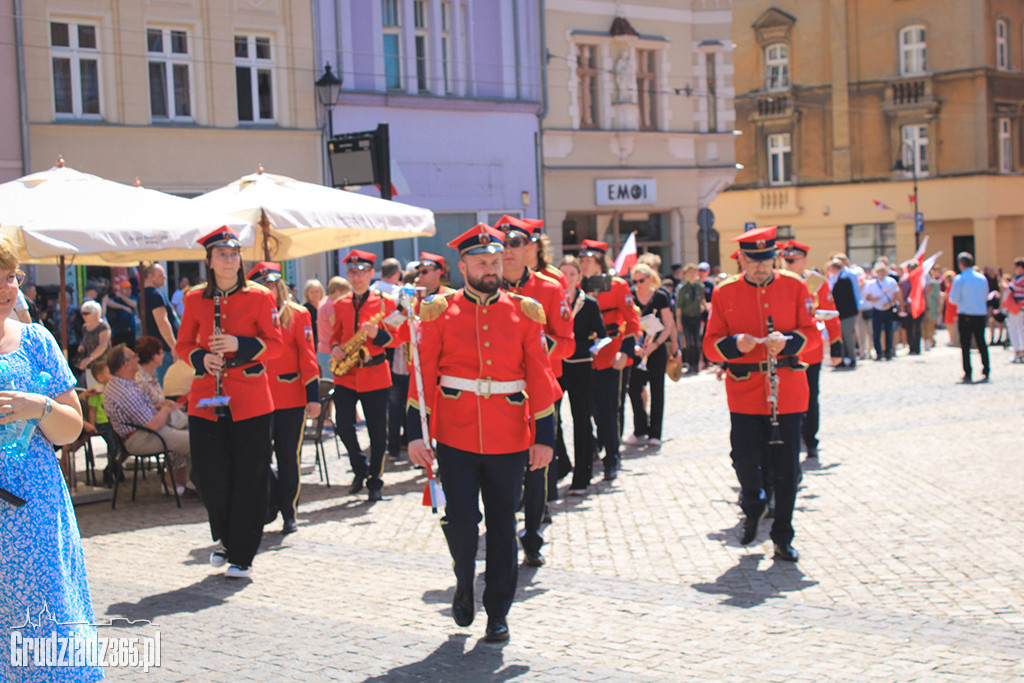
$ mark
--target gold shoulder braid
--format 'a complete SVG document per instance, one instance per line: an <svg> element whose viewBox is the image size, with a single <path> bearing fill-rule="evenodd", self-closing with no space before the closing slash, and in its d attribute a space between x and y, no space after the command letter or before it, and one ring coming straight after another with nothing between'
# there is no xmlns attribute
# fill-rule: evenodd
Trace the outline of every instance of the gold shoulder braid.
<svg viewBox="0 0 1024 683"><path fill-rule="evenodd" d="M524 296L512 294L512 298L519 301L521 309L526 316L530 319L541 324L546 324L546 317L542 306L539 302L532 298Z"/></svg>
<svg viewBox="0 0 1024 683"><path fill-rule="evenodd" d="M448 306L448 300L446 295L435 294L424 299L420 304L418 313L419 317L422 321L431 321L436 319L442 315Z"/></svg>

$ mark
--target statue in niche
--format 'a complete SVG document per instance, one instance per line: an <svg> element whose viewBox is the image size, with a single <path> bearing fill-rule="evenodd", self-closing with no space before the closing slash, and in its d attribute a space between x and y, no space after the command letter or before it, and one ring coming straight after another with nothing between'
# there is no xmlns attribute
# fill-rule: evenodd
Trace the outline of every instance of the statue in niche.
<svg viewBox="0 0 1024 683"><path fill-rule="evenodd" d="M626 49L620 52L618 57L615 62L614 67L615 78L617 93L617 103L621 103L632 104L637 102L637 88L634 61L630 50Z"/></svg>

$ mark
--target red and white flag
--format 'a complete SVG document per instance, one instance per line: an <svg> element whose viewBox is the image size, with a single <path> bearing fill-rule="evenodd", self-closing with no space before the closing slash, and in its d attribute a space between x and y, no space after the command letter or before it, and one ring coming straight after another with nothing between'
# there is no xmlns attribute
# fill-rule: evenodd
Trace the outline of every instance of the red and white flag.
<svg viewBox="0 0 1024 683"><path fill-rule="evenodd" d="M926 308L925 295L925 291L928 280L928 274L934 266L939 256L943 253L940 251L930 257L922 263L918 258L916 262L919 264L911 270L909 274L911 285L910 300L912 317L917 318L923 314Z"/></svg>
<svg viewBox="0 0 1024 683"><path fill-rule="evenodd" d="M616 273L622 277L626 277L631 270L637 263L637 252L635 236L635 231L630 234L618 255L615 261L614 266Z"/></svg>
<svg viewBox="0 0 1024 683"><path fill-rule="evenodd" d="M876 200L872 200L875 207L880 210L893 210L883 202Z"/></svg>

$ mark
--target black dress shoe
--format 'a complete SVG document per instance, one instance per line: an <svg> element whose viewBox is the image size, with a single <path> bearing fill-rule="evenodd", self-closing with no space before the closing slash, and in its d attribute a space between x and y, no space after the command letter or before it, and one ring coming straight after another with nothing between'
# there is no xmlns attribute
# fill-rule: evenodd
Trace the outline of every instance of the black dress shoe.
<svg viewBox="0 0 1024 683"><path fill-rule="evenodd" d="M603 477L605 481L613 481L617 479L617 467L607 467L604 473L604 477Z"/></svg>
<svg viewBox="0 0 1024 683"><path fill-rule="evenodd" d="M455 623L461 627L466 627L472 624L474 617L474 610L475 606L472 586L465 589L457 585L453 598L452 605L452 613Z"/></svg>
<svg viewBox="0 0 1024 683"><path fill-rule="evenodd" d="M806 451L806 458L810 458L817 459L818 457L818 451L817 447L808 447Z"/></svg>
<svg viewBox="0 0 1024 683"><path fill-rule="evenodd" d="M375 489L370 489L368 495L368 500L371 502L376 502L382 500L382 491L379 487Z"/></svg>
<svg viewBox="0 0 1024 683"><path fill-rule="evenodd" d="M965 375L961 377L960 383L967 384L971 384L972 380L970 376L969 375Z"/></svg>
<svg viewBox="0 0 1024 683"><path fill-rule="evenodd" d="M536 567L540 567L545 565L546 561L542 554L540 552L534 553L524 552L525 557L524 562L527 566Z"/></svg>
<svg viewBox="0 0 1024 683"><path fill-rule="evenodd" d="M363 490L364 486L364 480L362 477L356 476L353 481L349 488L349 494L357 494Z"/></svg>
<svg viewBox="0 0 1024 683"><path fill-rule="evenodd" d="M741 535L739 540L742 546L748 545L756 539L760 522L768 515L768 506L766 505L763 509L760 514L753 516L747 516L744 521Z"/></svg>
<svg viewBox="0 0 1024 683"><path fill-rule="evenodd" d="M292 519L287 519L284 521L284 525L282 529L282 534L286 535L293 533L297 531L297 525L296 520Z"/></svg>
<svg viewBox="0 0 1024 683"><path fill-rule="evenodd" d="M790 562L797 562L799 558L799 553L790 543L784 544L775 543L774 548L774 558Z"/></svg>
<svg viewBox="0 0 1024 683"><path fill-rule="evenodd" d="M485 642L504 642L509 640L510 634L505 617L489 617L484 638Z"/></svg>

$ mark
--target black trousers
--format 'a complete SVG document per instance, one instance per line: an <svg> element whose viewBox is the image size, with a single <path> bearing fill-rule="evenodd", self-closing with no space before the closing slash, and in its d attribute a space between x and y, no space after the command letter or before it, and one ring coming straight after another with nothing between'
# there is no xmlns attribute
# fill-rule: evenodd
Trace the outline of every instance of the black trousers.
<svg viewBox="0 0 1024 683"><path fill-rule="evenodd" d="M335 385L334 400L338 433L349 455L351 467L355 477L366 480L367 487L371 490L380 489L383 485L382 479L387 433L387 399L389 387L367 392L359 392L340 385ZM357 439L355 425L355 410L357 400L361 403L370 441L370 456L369 463L361 451Z"/></svg>
<svg viewBox="0 0 1024 683"><path fill-rule="evenodd" d="M778 415L782 445L769 445L772 429L769 416L744 414L732 412L731 417L731 427L730 438L732 450L731 457L741 490L741 508L747 517L759 517L770 499L763 483L763 473L770 472L769 480L774 491L775 509L771 537L774 542L781 544L791 543L794 535L792 519L799 476L799 445L802 413Z"/></svg>
<svg viewBox="0 0 1024 683"><path fill-rule="evenodd" d="M524 531L520 537L524 551L533 554L538 553L544 541L540 531L547 499L548 470L553 469L552 465L550 464L544 468L532 471L527 468L524 474L523 495Z"/></svg>
<svg viewBox="0 0 1024 683"><path fill-rule="evenodd" d="M903 324L906 334L909 353L914 354L920 354L921 350L922 330L923 314L915 318L909 312L902 319Z"/></svg>
<svg viewBox="0 0 1024 683"><path fill-rule="evenodd" d="M387 412L388 417L387 428L388 439L387 444L387 449L391 456L398 457L402 444L401 438L404 427L406 412L406 406L410 376L392 373L392 386L388 389Z"/></svg>
<svg viewBox="0 0 1024 683"><path fill-rule="evenodd" d="M563 363L563 375L559 380L564 390L568 395L573 424L574 458L573 475L570 489L587 489L592 476L594 448L591 420L591 395L592 385L591 378L593 371L590 363Z"/></svg>
<svg viewBox="0 0 1024 683"><path fill-rule="evenodd" d="M227 549L229 563L250 567L261 542L267 507L268 482L271 454L271 413L235 422L228 416L215 421L189 416L189 430L193 477L208 513L212 539L221 541Z"/></svg>
<svg viewBox="0 0 1024 683"><path fill-rule="evenodd" d="M989 355L984 336L984 332L987 321L987 315L974 315L958 314L957 324L960 337L963 370L966 377L970 379L972 375L972 368L970 359L971 339L974 339L981 356L984 377L988 377L990 370Z"/></svg>
<svg viewBox="0 0 1024 683"><path fill-rule="evenodd" d="M564 395L554 403L556 435L553 462L548 466L547 485L547 500L552 501L558 499L558 481L572 470L572 462L569 457L566 448L561 417L561 408L566 389L560 376L558 380Z"/></svg>
<svg viewBox="0 0 1024 683"><path fill-rule="evenodd" d="M604 465L606 469L619 467L619 448L621 429L618 422L618 415L622 377L623 372L612 368L600 370L592 370L592 398L591 409L597 429L597 438L604 450Z"/></svg>
<svg viewBox="0 0 1024 683"><path fill-rule="evenodd" d="M625 423L625 407L629 386L631 374L633 366L626 366L620 373L618 388L617 415L617 424L618 428L617 435L620 440L623 436L623 432ZM639 362L638 358L635 362Z"/></svg>
<svg viewBox="0 0 1024 683"><path fill-rule="evenodd" d="M685 347L683 351L684 356L683 360L688 364L690 371L695 371L698 367L701 354L701 337L700 332L702 321L701 316L680 316L683 335L683 340Z"/></svg>
<svg viewBox="0 0 1024 683"><path fill-rule="evenodd" d="M808 365L806 371L809 393L808 409L802 422L802 429L803 441L808 449L816 449L818 445L817 433L819 428L819 391L821 362Z"/></svg>
<svg viewBox="0 0 1024 683"><path fill-rule="evenodd" d="M518 577L518 552L515 515L523 485L523 475L528 463L528 451L507 454L483 455L459 450L438 442L436 450L439 475L447 503L441 523L453 560L453 566L458 585L473 587L481 517L478 500L482 497L484 509L486 553L485 587L483 605L488 616L497 617L507 615L513 601Z"/></svg>
<svg viewBox="0 0 1024 683"><path fill-rule="evenodd" d="M271 486L271 490L275 490L277 494L276 503L285 521L295 519L300 490L300 471L301 449L303 441L306 409L303 407L274 410L272 421L272 434L277 467L276 484Z"/></svg>
<svg viewBox="0 0 1024 683"><path fill-rule="evenodd" d="M665 400L665 373L668 357L666 344L662 344L650 354L646 364L647 370L641 370L638 365L632 367L628 390L633 412L634 426L634 434L639 437L661 438ZM650 384L650 416L645 408L642 393L646 384Z"/></svg>

